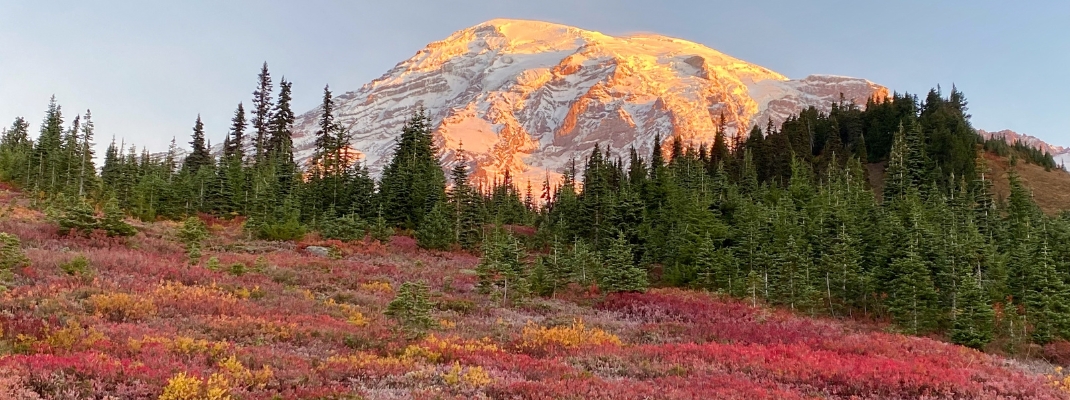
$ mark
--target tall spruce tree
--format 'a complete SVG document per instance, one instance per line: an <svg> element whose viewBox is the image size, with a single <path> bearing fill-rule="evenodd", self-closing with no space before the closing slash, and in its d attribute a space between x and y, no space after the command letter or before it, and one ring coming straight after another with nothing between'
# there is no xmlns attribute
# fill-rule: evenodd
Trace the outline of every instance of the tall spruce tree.
<svg viewBox="0 0 1070 400"><path fill-rule="evenodd" d="M255 152L254 158L256 165L265 162L268 154L269 140L272 129L272 113L274 106L272 102L272 96L273 86L267 63L265 61L258 76L258 84L257 89L253 92L251 125L255 132L254 144Z"/></svg>
<svg viewBox="0 0 1070 400"><path fill-rule="evenodd" d="M437 152L433 143L432 133L429 119L421 108L407 121L395 147L393 158L383 172L380 184L380 196L387 219L395 225L410 229L417 227L422 223L424 217L436 203L445 198L445 179L442 169L437 160Z"/></svg>
<svg viewBox="0 0 1070 400"><path fill-rule="evenodd" d="M200 114L198 115L194 126L191 140L189 143L191 146L191 150L184 159L182 168L185 173L196 173L200 168L212 163L212 161L208 146L206 145L204 127Z"/></svg>

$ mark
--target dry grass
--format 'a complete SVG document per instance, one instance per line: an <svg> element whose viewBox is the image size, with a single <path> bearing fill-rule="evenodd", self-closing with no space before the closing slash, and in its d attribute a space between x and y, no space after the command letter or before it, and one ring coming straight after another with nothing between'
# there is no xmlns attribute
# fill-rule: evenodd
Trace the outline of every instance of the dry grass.
<svg viewBox="0 0 1070 400"><path fill-rule="evenodd" d="M1019 162L1016 168L1024 184L1034 192L1034 200L1045 213L1054 214L1064 211L1070 210L1070 173L1057 169L1045 172L1044 168L1036 165ZM1009 168L1009 160L992 155L985 155L992 174L996 177L993 180L994 190L998 199L1006 199L1009 194L1009 181L1007 177L1007 172Z"/></svg>

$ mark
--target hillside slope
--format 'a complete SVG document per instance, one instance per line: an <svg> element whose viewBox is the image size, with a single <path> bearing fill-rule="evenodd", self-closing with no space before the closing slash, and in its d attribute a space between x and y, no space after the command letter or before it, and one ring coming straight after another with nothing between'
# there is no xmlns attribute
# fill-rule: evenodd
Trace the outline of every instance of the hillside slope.
<svg viewBox="0 0 1070 400"><path fill-rule="evenodd" d="M1058 169L1047 171L1042 167L1024 162L1019 162L1016 168L1024 185L1034 192L1034 200L1043 211L1051 216L1064 211L1070 211L1070 173L1064 170ZM992 154L985 154L996 199L1007 199L1010 194L1010 186L1007 173L1010 167L1009 159ZM878 196L882 191L886 163L874 163L867 166L870 183Z"/></svg>
<svg viewBox="0 0 1070 400"><path fill-rule="evenodd" d="M210 221L212 234L200 264L188 266L173 223L138 225L142 232L129 239L65 237L11 192L0 192L0 202L7 204L0 215L0 231L18 236L30 264L13 269L9 288L0 297L0 398L156 398L162 393L207 396L207 392L252 399L368 398L662 399L961 398L1067 398L1047 383L1048 378L1021 370L1008 360L936 341L880 332L871 327L804 317L699 292L661 289L644 294L602 295L575 288L553 300L536 298L511 306L478 293L473 269L479 260L471 255L420 251L409 237L396 237L387 245L370 242L307 242L299 245L243 241L238 226ZM434 323L427 336L406 331L383 313L404 282L421 280L429 285ZM308 244L334 246L336 258L315 257Z"/></svg>
<svg viewBox="0 0 1070 400"><path fill-rule="evenodd" d="M1016 169L1025 186L1033 190L1034 200L1043 211L1049 214L1056 214L1063 211L1070 211L1070 173L1064 170L1056 169L1046 172L1043 167L1022 162L1018 162ZM994 176L993 183L995 193L998 198L1006 199L1010 193L1009 181L1007 177L1007 172L1010 167L1010 163L1008 159L989 154L985 156L990 169Z"/></svg>

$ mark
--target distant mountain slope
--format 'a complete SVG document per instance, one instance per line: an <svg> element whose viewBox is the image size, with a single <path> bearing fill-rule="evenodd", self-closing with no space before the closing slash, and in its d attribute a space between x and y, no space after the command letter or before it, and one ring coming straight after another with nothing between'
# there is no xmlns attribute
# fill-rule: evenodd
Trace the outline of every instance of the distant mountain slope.
<svg viewBox="0 0 1070 400"><path fill-rule="evenodd" d="M870 96L888 96L888 89L863 79L823 75L794 80L763 67L751 64L689 41L651 34L616 37L552 23L515 20L493 20L455 33L444 40L433 43L358 90L337 96L337 119L354 134L353 146L362 153L374 174L378 174L388 160L405 119L421 105L432 119L444 163L450 163L462 147L476 162L476 177L496 176L508 169L515 175L538 179L561 170L572 157L583 158L597 142L622 155L631 145L648 155L654 135L677 136L700 142L712 142L717 118L724 112L729 135L769 120L778 123L789 115L811 106L826 110L842 97L863 105ZM298 118L295 139L298 160L306 160L311 154L318 110L311 110Z"/></svg>
<svg viewBox="0 0 1070 400"><path fill-rule="evenodd" d="M1004 130L992 132L981 130L976 131L985 139L1002 138L1009 143L1020 141L1025 144L1042 150L1052 154L1057 164L1064 165L1070 163L1070 148L1052 145L1038 138L1029 135L1021 134L1011 130Z"/></svg>

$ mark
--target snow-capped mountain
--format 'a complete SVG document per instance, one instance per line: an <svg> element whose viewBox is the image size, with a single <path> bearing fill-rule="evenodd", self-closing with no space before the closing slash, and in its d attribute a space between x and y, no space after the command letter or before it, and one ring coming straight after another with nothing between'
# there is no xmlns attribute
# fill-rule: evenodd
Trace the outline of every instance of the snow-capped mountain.
<svg viewBox="0 0 1070 400"><path fill-rule="evenodd" d="M1018 133L1011 130L1003 130L994 132L990 132L982 130L976 130L984 139L1000 138L1009 143L1014 143L1019 141L1027 145L1052 154L1057 164L1062 165L1070 164L1070 148L1052 145L1040 139L1033 136Z"/></svg>
<svg viewBox="0 0 1070 400"><path fill-rule="evenodd" d="M432 43L375 80L355 91L336 96L337 121L353 133L353 147L361 153L376 176L388 162L404 122L421 106L431 118L442 159L448 165L462 148L476 164L476 176L491 177L509 170L515 175L541 180L545 174L555 175L573 158L581 160L598 143L623 156L632 145L646 156L655 135L679 136L688 141L712 143L718 116L726 115L729 137L771 119L776 125L789 115L811 106L826 110L842 97L863 106L871 96L888 96L888 89L863 79L818 74L795 81L771 70L729 56L694 42L651 34L641 34L618 37L551 23L519 20L494 20L456 32L442 41ZM311 154L319 109L300 115L294 134L298 160L306 160Z"/></svg>

